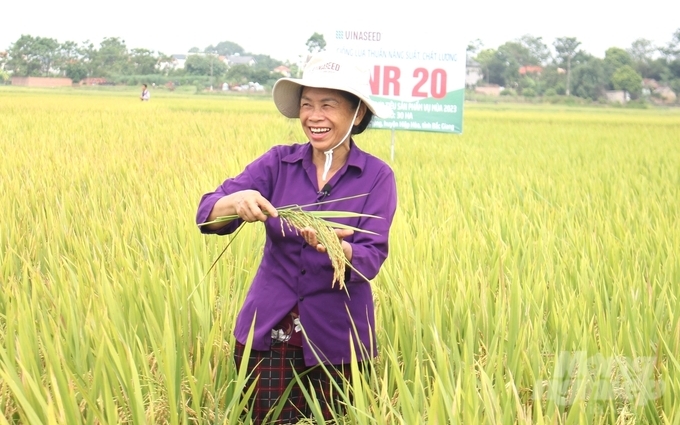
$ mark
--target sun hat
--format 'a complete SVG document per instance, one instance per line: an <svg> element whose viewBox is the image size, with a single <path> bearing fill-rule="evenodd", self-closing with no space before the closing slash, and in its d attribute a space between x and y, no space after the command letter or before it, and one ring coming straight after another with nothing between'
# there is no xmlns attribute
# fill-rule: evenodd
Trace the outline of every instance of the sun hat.
<svg viewBox="0 0 680 425"><path fill-rule="evenodd" d="M370 76L368 69L355 62L351 56L335 54L327 51L322 51L312 56L306 65L301 79L289 78L281 78L274 85L272 91L273 100L279 111L288 118L299 118L300 103L300 94L303 86L340 90L356 95L378 118L389 118L393 115L391 109L371 99Z"/></svg>

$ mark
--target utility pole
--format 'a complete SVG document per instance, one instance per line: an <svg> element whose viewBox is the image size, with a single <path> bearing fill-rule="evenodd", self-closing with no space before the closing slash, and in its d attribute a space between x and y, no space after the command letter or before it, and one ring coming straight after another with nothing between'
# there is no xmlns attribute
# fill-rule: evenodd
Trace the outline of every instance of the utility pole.
<svg viewBox="0 0 680 425"><path fill-rule="evenodd" d="M570 96L570 71L571 57L570 55L567 59L567 76L566 95L569 96Z"/></svg>

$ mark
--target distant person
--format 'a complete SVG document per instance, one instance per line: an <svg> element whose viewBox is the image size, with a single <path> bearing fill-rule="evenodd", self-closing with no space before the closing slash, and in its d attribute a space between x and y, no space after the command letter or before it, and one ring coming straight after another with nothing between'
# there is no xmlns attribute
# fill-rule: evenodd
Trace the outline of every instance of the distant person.
<svg viewBox="0 0 680 425"><path fill-rule="evenodd" d="M150 92L148 91L147 84L143 84L142 88L142 92L140 96L140 100L143 101L149 101L150 99Z"/></svg>

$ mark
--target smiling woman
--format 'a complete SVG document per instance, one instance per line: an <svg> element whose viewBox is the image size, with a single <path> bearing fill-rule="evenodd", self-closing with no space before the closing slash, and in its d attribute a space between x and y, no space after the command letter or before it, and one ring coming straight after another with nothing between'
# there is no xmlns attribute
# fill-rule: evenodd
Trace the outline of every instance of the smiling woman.
<svg viewBox="0 0 680 425"><path fill-rule="evenodd" d="M349 150L349 144L344 143L351 132L361 124L367 110L366 106L357 99L353 102L347 99L350 95L343 95L341 91L330 89L304 87L301 92L300 107L300 121L304 131L312 145L315 162L324 164L324 168L318 168L317 183L320 189L324 185L327 179L332 177L346 161Z"/></svg>
<svg viewBox="0 0 680 425"><path fill-rule="evenodd" d="M359 149L350 135L363 133L374 114L385 118L391 113L370 99L369 74L351 62L349 57L333 57L324 52L311 58L301 79L282 78L273 87L273 99L280 112L288 118L299 118L308 143L274 147L251 163L240 174L225 181L213 192L205 194L200 202L196 218L199 225L228 215L238 219L200 226L202 232L225 235L232 233L244 222L263 222L267 235L262 260L237 319L234 333L236 338L235 361L239 369L243 363L255 385L250 416L257 425L270 418L291 423L314 414L327 420L347 402L338 391L350 377L351 361L356 358L363 366L377 355L373 295L369 280L376 276L388 254L388 236L396 208L396 185L392 169L381 160ZM356 233L342 229L335 230L345 257L352 267L345 274L346 291L333 288L334 268L316 232L304 227L300 232L283 230L276 206L317 204L315 209L347 211L369 215L343 219L343 223L369 232ZM304 394L312 386L322 411L314 411ZM246 347L252 337L252 349Z"/></svg>

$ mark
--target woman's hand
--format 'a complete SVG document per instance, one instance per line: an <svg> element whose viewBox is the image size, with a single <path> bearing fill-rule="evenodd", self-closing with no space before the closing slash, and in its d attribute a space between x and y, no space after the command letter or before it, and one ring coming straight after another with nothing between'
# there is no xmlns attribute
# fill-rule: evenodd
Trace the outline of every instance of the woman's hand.
<svg viewBox="0 0 680 425"><path fill-rule="evenodd" d="M214 206L209 216L207 221L212 221L219 217L237 215L246 222L264 221L269 217L263 212L267 212L270 217L278 217L278 213L274 206L256 190L243 190L223 197L218 200ZM207 229L216 230L228 225L229 221L208 224Z"/></svg>
<svg viewBox="0 0 680 425"><path fill-rule="evenodd" d="M306 227L299 232L308 245L315 248L318 252L323 253L327 251L326 247L320 243L317 237L316 231L310 227ZM355 232L350 229L334 229L335 232L340 241L344 254L348 261L351 261L352 257L352 248L350 244L343 239L351 235Z"/></svg>
<svg viewBox="0 0 680 425"><path fill-rule="evenodd" d="M235 213L246 222L264 221L268 218L267 214L272 217L278 217L278 212L274 206L256 190L244 190L232 194Z"/></svg>

